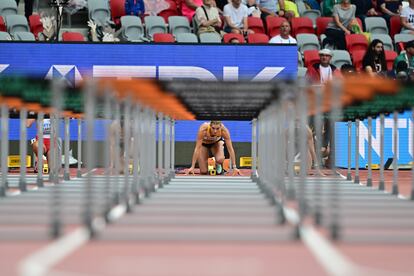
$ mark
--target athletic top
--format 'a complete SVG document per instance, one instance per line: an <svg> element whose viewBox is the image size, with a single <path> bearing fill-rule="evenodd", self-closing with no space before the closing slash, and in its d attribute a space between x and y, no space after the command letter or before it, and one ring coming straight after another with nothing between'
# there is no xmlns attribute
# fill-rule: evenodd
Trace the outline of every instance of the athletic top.
<svg viewBox="0 0 414 276"><path fill-rule="evenodd" d="M222 139L222 126L220 129L217 136L213 136L212 137L210 124L208 124L205 135L204 136L202 142L205 144L211 144L215 143L220 140Z"/></svg>
<svg viewBox="0 0 414 276"><path fill-rule="evenodd" d="M50 138L51 130L51 120L49 119L44 119L43 122L43 134L44 138Z"/></svg>

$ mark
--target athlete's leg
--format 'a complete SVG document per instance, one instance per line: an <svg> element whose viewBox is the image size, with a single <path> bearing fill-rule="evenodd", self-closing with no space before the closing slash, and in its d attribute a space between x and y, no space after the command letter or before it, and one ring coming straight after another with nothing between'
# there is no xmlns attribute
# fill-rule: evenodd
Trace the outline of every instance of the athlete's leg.
<svg viewBox="0 0 414 276"><path fill-rule="evenodd" d="M215 162L219 164L223 164L225 158L224 151L224 141L219 141L213 145L211 149L212 152L215 158Z"/></svg>
<svg viewBox="0 0 414 276"><path fill-rule="evenodd" d="M200 170L200 174L207 174L208 172L208 148L204 146L201 146L198 158L198 165Z"/></svg>

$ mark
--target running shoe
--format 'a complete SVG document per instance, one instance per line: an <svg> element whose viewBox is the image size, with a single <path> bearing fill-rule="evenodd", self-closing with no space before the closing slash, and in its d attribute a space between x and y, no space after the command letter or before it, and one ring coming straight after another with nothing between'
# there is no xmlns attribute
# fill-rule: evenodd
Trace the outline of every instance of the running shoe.
<svg viewBox="0 0 414 276"><path fill-rule="evenodd" d="M221 164L216 164L216 174L219 175L223 174L223 169Z"/></svg>

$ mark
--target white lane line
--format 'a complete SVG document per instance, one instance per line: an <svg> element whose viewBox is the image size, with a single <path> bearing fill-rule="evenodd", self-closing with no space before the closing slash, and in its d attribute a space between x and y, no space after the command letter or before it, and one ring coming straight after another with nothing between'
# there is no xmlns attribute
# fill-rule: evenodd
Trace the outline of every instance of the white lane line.
<svg viewBox="0 0 414 276"><path fill-rule="evenodd" d="M352 275L363 275L359 267L350 260L345 256L338 251L333 245L319 234L313 227L307 226L303 226L300 228L300 232L302 240L307 247L313 254L329 275L339 276Z"/></svg>
<svg viewBox="0 0 414 276"><path fill-rule="evenodd" d="M19 264L18 268L18 272L20 276L37 276L46 275L51 268L73 252L89 241L89 231L84 227L80 227L72 232L60 238L38 251L26 258Z"/></svg>

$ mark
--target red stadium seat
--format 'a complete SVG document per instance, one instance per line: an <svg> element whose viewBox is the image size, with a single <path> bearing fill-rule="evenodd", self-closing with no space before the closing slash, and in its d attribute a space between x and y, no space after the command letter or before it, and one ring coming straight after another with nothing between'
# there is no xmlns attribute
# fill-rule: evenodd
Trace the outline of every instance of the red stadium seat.
<svg viewBox="0 0 414 276"><path fill-rule="evenodd" d="M4 20L2 16L0 16L0 31L5 32L7 31L6 26Z"/></svg>
<svg viewBox="0 0 414 276"><path fill-rule="evenodd" d="M175 41L174 36L172 34L168 33L156 33L154 34L153 35L153 41L157 43L174 43Z"/></svg>
<svg viewBox="0 0 414 276"><path fill-rule="evenodd" d="M359 25L361 30L363 30L363 26L362 22L360 18L356 17L356 21L358 22L358 26Z"/></svg>
<svg viewBox="0 0 414 276"><path fill-rule="evenodd" d="M168 17L173 16L177 16L181 14L178 12L178 8L176 2L172 0L165 0L168 2L169 6L170 7L165 10L164 10L157 14L159 16L163 17L166 23L168 23Z"/></svg>
<svg viewBox="0 0 414 276"><path fill-rule="evenodd" d="M269 37L265 34L259 33L255 33L253 34L249 34L247 38L248 42L249 43L266 44L269 42Z"/></svg>
<svg viewBox="0 0 414 276"><path fill-rule="evenodd" d="M65 41L74 41L81 42L85 41L85 39L83 35L81 33L77 32L64 32L62 35L62 40Z"/></svg>
<svg viewBox="0 0 414 276"><path fill-rule="evenodd" d="M225 33L227 34L224 34L223 38L223 42L226 43L230 43L230 41L234 38L238 39L240 43L245 43L245 41L243 35L239 34L229 33Z"/></svg>
<svg viewBox="0 0 414 276"><path fill-rule="evenodd" d="M117 25L120 26L121 22L120 23L120 18L125 15L126 15L125 10L125 0L110 0L110 4L112 21Z"/></svg>
<svg viewBox="0 0 414 276"><path fill-rule="evenodd" d="M362 61L365 54L366 50L357 50L352 53L352 62L355 67L357 71L361 71L362 69Z"/></svg>
<svg viewBox="0 0 414 276"><path fill-rule="evenodd" d="M329 23L333 21L333 18L331 17L320 17L316 19L316 33L319 38L320 36L320 35L325 33L326 28Z"/></svg>
<svg viewBox="0 0 414 276"><path fill-rule="evenodd" d="M385 56L387 64L387 69L392 71L394 62L395 58L399 55L394 51L390 50L385 50Z"/></svg>
<svg viewBox="0 0 414 276"><path fill-rule="evenodd" d="M43 32L43 25L41 21L40 20L40 16L36 14L32 14L34 15L29 16L29 23L31 34L32 32L37 40L38 38L38 34L42 32Z"/></svg>
<svg viewBox="0 0 414 276"><path fill-rule="evenodd" d="M311 19L307 17L298 17L296 18L292 18L291 22L292 28L292 36L294 36L294 37L298 34L302 33L306 33L315 34L315 31L313 27L313 23Z"/></svg>
<svg viewBox="0 0 414 276"><path fill-rule="evenodd" d="M280 26L282 23L282 22L286 21L286 19L282 17L268 16L266 18L267 33L269 37L273 37L279 34L280 34Z"/></svg>
<svg viewBox="0 0 414 276"><path fill-rule="evenodd" d="M303 54L304 54L304 66L307 67L308 67L320 61L319 52L318 50L305 50Z"/></svg>
<svg viewBox="0 0 414 276"><path fill-rule="evenodd" d="M347 50L352 55L353 52L359 50L367 50L368 46L368 42L366 37L364 35L360 34L351 34L345 36Z"/></svg>
<svg viewBox="0 0 414 276"><path fill-rule="evenodd" d="M262 18L252 17L248 17L248 28L252 30L256 33L264 34L266 33L265 30L263 23L264 22L260 19Z"/></svg>
<svg viewBox="0 0 414 276"><path fill-rule="evenodd" d="M395 34L397 34L401 32L402 25L401 24L400 17L398 16L392 16L390 20L390 36L393 38Z"/></svg>

